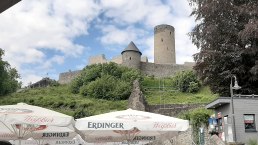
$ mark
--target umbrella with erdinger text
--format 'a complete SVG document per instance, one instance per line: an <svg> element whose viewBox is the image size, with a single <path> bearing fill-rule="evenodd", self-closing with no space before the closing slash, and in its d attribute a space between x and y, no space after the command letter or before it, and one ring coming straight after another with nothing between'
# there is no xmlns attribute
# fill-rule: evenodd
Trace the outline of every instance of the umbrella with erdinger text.
<svg viewBox="0 0 258 145"><path fill-rule="evenodd" d="M63 138L71 138L78 134L75 131L74 125L74 121L73 117L54 111L44 108L36 106L29 105L24 103L19 103L16 105L10 105L0 106L0 140L18 140L20 141L32 137L36 139L40 139Z"/></svg>
<svg viewBox="0 0 258 145"><path fill-rule="evenodd" d="M126 110L113 112L77 119L76 122L76 128L83 133L86 142L120 142L125 140L129 143L135 140L146 141L155 139L170 138L178 134L178 132L187 130L189 127L189 121L163 115L148 112L140 111L129 109Z"/></svg>

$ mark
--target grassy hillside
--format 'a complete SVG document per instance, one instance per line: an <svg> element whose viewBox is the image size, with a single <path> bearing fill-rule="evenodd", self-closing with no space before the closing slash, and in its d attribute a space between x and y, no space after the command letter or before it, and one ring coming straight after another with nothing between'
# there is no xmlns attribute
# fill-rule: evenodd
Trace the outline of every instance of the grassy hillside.
<svg viewBox="0 0 258 145"><path fill-rule="evenodd" d="M207 103L217 98L217 95L211 93L210 89L207 87L202 87L200 91L197 93L183 93L173 89L170 89L166 88L166 91L159 89L161 90L150 90L145 92L145 96L148 103L153 105L154 104L186 104L203 103Z"/></svg>
<svg viewBox="0 0 258 145"><path fill-rule="evenodd" d="M218 97L218 95L214 94L210 91L209 87L201 87L200 91L196 93L183 93L181 92L172 85L172 78L158 79L157 78L145 77L143 82L142 85L144 92L145 97L147 100L149 104L185 104L208 103Z"/></svg>
<svg viewBox="0 0 258 145"><path fill-rule="evenodd" d="M108 112L112 110L122 110L127 108L127 101L110 101L85 97L78 94L72 94L69 90L67 85L60 85L62 86L54 87L40 88L24 90L23 91L0 97L0 105L15 104L19 102L23 102L28 104L35 105L47 108L70 115L74 116L78 118L82 116L88 116ZM176 91L170 88L166 88L167 91L164 91L160 88L157 89L157 81L153 83L147 82L151 87L145 84L144 87L146 90L144 93L147 100L149 104L176 104L199 103L207 103L211 101L217 97L211 93L208 87L202 88L200 92L195 94L187 93L183 93Z"/></svg>
<svg viewBox="0 0 258 145"><path fill-rule="evenodd" d="M87 98L80 95L70 93L70 92L67 85L63 85L56 87L38 88L34 89L30 89L15 93L5 96L0 97L0 105L15 104L19 102L23 102L28 104L35 105L47 108L70 115L79 117L82 116L87 116L108 112L111 110L121 110L126 109L127 103L127 101L111 101L89 98Z"/></svg>

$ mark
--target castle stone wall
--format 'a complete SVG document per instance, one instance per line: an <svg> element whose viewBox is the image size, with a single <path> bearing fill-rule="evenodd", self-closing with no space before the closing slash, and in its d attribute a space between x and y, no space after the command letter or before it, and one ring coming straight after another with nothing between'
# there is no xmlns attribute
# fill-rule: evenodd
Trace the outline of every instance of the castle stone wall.
<svg viewBox="0 0 258 145"><path fill-rule="evenodd" d="M111 59L110 62L113 62L118 64L122 64L122 55L118 55L120 56L116 56Z"/></svg>
<svg viewBox="0 0 258 145"><path fill-rule="evenodd" d="M148 62L148 60L147 56L142 56L141 58L141 62Z"/></svg>
<svg viewBox="0 0 258 145"><path fill-rule="evenodd" d="M89 59L89 65L94 64L102 63L106 63L107 61L107 59L106 59L104 54L96 56L91 56Z"/></svg>
<svg viewBox="0 0 258 145"><path fill-rule="evenodd" d="M59 74L59 78L58 82L61 84L66 84L70 83L73 79L80 75L81 71L82 70L78 70L76 71L72 71L61 73Z"/></svg>
<svg viewBox="0 0 258 145"><path fill-rule="evenodd" d="M89 59L89 65L93 64L104 63L109 62L113 62L118 64L122 64L122 55L119 55L114 57L110 60L107 60L104 55L104 54L96 56L91 56ZM148 62L148 60L147 56L142 56L141 58L141 62Z"/></svg>
<svg viewBox="0 0 258 145"><path fill-rule="evenodd" d="M192 65L181 65L175 64L171 65L161 64L157 64L145 62L141 62L140 65L140 71L144 74L148 75L149 76L154 76L159 78L168 77L175 75L177 72L185 70L190 70L192 69ZM72 80L80 74L81 70L76 70L78 71L72 71L61 73L59 74L59 78L58 82L61 84L67 84L71 82ZM134 64L134 66L130 66L135 68L135 64L134 63L131 63L127 64L121 64L127 66L133 64Z"/></svg>
<svg viewBox="0 0 258 145"><path fill-rule="evenodd" d="M149 63L141 62L141 71L142 73L150 76L161 77L167 77L175 75L177 72L185 70L191 70L192 68L193 67L189 66L174 64L159 64Z"/></svg>

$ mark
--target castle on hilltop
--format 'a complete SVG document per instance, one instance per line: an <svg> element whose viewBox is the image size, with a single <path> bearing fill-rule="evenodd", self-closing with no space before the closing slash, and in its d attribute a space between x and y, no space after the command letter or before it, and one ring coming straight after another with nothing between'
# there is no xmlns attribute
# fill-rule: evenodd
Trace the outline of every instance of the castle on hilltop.
<svg viewBox="0 0 258 145"><path fill-rule="evenodd" d="M173 75L179 71L188 70L192 69L194 62L186 62L183 64L176 64L175 43L175 30L173 26L163 24L161 25L155 26L154 31L154 63L148 62L148 58L142 55L142 53L133 42L130 42L128 46L122 51L120 56L117 56L110 60L106 59L104 54L97 56L91 56L89 59L89 65L94 64L101 63L114 62L118 64L132 68L139 69L142 73L150 76L159 77L168 77ZM78 71L72 71L60 73L59 78L59 83L64 84L71 82L72 79L79 75L81 71L77 70Z"/></svg>

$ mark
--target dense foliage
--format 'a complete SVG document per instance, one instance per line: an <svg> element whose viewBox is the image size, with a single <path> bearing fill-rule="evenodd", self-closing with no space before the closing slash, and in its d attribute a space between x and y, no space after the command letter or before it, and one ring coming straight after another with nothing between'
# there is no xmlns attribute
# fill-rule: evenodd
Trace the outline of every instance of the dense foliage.
<svg viewBox="0 0 258 145"><path fill-rule="evenodd" d="M9 93L15 92L17 89L21 87L21 85L17 80L19 77L17 70L15 68L11 68L11 67L7 61L3 61L2 58L2 57L4 54L4 49L3 51L0 47L0 96L5 95Z"/></svg>
<svg viewBox="0 0 258 145"><path fill-rule="evenodd" d="M71 86L71 91L74 93L79 93L85 96L87 96L100 99L115 100L123 100L127 99L130 95L132 87L132 82L136 79L142 80L142 77L139 71L125 67L119 65L115 63L107 63L103 64L97 64L86 66L82 71L81 75L72 81Z"/></svg>
<svg viewBox="0 0 258 145"><path fill-rule="evenodd" d="M177 73L172 79L172 83L176 88L182 92L185 92L194 93L199 91L201 86L200 81L198 79L196 74L192 71L184 71Z"/></svg>
<svg viewBox="0 0 258 145"><path fill-rule="evenodd" d="M190 124L192 125L193 136L194 142L198 144L199 140L198 141L199 134L198 136L199 128L202 127L207 127L208 125L208 120L210 117L212 113L212 112L213 111L202 108L197 108L199 109L189 110L188 112L181 114L180 118L181 118L185 119L190 120Z"/></svg>
<svg viewBox="0 0 258 145"><path fill-rule="evenodd" d="M236 75L242 88L239 93L246 94L255 93L253 94L258 94L258 1L256 0L190 0L190 4L194 7L191 16L195 16L197 23L190 35L193 43L200 49L200 52L194 55L196 63L195 69L204 83L208 84L213 92L223 95L229 95L229 87L231 75Z"/></svg>

